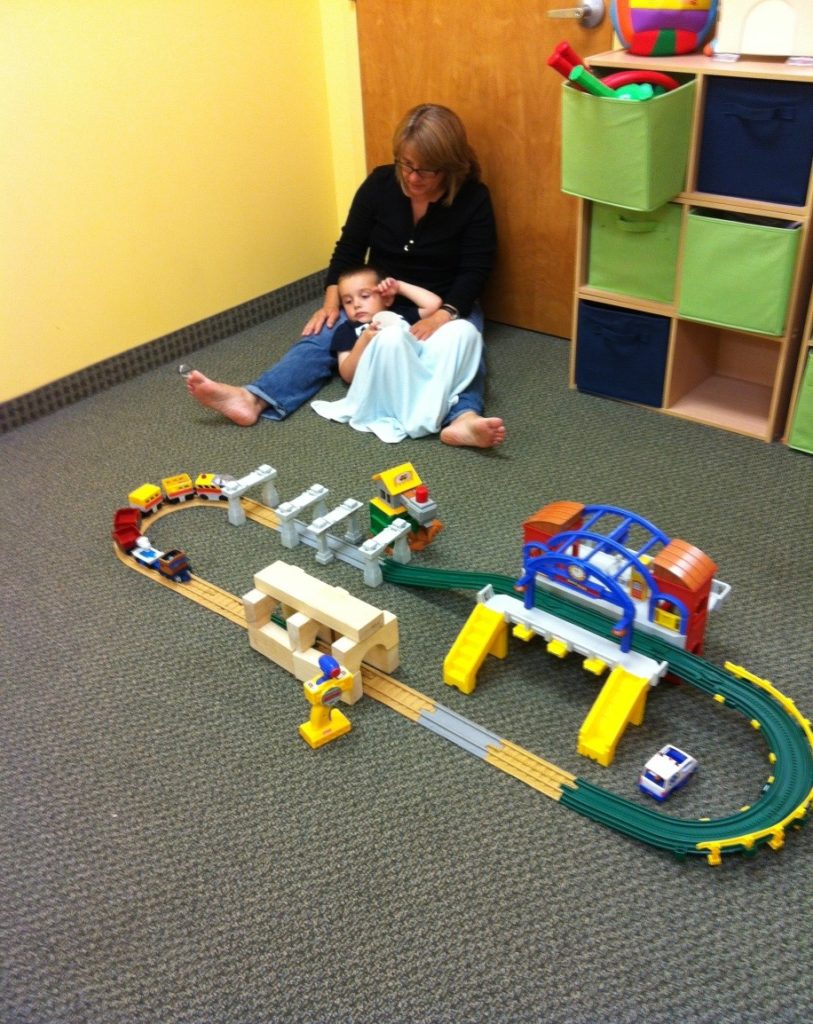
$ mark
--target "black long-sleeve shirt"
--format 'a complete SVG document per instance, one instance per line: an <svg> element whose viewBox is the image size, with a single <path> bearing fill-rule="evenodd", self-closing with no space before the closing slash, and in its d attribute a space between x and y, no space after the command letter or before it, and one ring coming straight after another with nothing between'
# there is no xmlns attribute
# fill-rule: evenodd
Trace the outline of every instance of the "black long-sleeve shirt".
<svg viewBox="0 0 813 1024"><path fill-rule="evenodd" d="M439 201L430 204L424 217L415 226L410 199L401 190L392 164L375 168L357 191L328 268L326 286L336 284L340 273L368 261L384 275L424 287L441 296L443 301L456 307L466 317L481 293L492 268L496 252L496 227L489 191L483 183L471 181L464 184L449 207Z"/></svg>

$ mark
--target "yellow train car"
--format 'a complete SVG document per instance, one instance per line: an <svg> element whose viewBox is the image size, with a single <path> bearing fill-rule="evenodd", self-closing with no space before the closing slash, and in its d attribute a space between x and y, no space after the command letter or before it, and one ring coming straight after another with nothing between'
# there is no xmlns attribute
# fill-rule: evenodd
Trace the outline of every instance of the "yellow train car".
<svg viewBox="0 0 813 1024"><path fill-rule="evenodd" d="M185 473L180 473L161 480L161 485L167 500L172 503L179 502L183 502L190 498L195 496L195 489L191 477Z"/></svg>
<svg viewBox="0 0 813 1024"><path fill-rule="evenodd" d="M195 491L198 497L213 501L222 499L222 487L227 478L219 474L205 472L198 474L195 480Z"/></svg>
<svg viewBox="0 0 813 1024"><path fill-rule="evenodd" d="M163 501L163 493L160 487L150 483L145 483L128 494L128 506L139 510L144 514L149 514L159 507Z"/></svg>

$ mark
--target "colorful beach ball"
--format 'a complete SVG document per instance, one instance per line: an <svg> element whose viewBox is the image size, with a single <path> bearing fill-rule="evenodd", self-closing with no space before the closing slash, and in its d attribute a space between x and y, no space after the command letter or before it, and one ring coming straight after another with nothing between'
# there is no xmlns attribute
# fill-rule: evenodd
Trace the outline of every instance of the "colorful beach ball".
<svg viewBox="0 0 813 1024"><path fill-rule="evenodd" d="M700 50L713 29L717 12L718 0L612 0L611 13L614 28L623 46L631 53L641 55L665 56L689 53Z"/></svg>

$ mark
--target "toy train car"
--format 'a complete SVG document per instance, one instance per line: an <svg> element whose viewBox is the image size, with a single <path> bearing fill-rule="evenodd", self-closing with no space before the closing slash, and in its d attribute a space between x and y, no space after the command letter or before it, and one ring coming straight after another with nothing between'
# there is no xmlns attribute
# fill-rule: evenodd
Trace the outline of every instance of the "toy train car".
<svg viewBox="0 0 813 1024"><path fill-rule="evenodd" d="M157 571L166 578L181 582L188 582L191 577L191 567L186 553L178 549L163 552L154 548L148 537L141 533L142 515L141 510L127 506L116 510L114 514L111 536L121 551L132 556L139 564Z"/></svg>
<svg viewBox="0 0 813 1024"><path fill-rule="evenodd" d="M211 500L226 500L222 493L223 485L234 478L225 475L208 472L201 473L193 480L185 471L161 479L160 485L145 483L128 494L128 506L139 511L143 515L148 515L161 507L164 501L174 504L179 504L196 497Z"/></svg>
<svg viewBox="0 0 813 1024"><path fill-rule="evenodd" d="M191 578L191 567L186 553L179 549L172 549L159 557L158 566L158 571L167 578L180 582L188 582Z"/></svg>
<svg viewBox="0 0 813 1024"><path fill-rule="evenodd" d="M173 503L185 502L189 498L194 497L196 492L191 477L186 473L181 473L161 479L161 487L168 502Z"/></svg>
<svg viewBox="0 0 813 1024"><path fill-rule="evenodd" d="M222 493L223 484L233 480L232 477L220 474L205 472L198 475L195 480L194 488L197 497L209 500L227 500Z"/></svg>
<svg viewBox="0 0 813 1024"><path fill-rule="evenodd" d="M187 556L183 551L176 549L164 552L154 548L147 537L142 536L130 552L139 564L157 571L163 576L177 582L188 582L191 578L191 567Z"/></svg>
<svg viewBox="0 0 813 1024"><path fill-rule="evenodd" d="M113 527L111 534L114 541L122 551L128 552L132 550L141 534L141 526L142 514L139 509L127 506L116 510L114 514Z"/></svg>
<svg viewBox="0 0 813 1024"><path fill-rule="evenodd" d="M128 506L139 511L146 516L158 509L163 504L164 496L161 488L156 485L149 483L145 483L128 494Z"/></svg>

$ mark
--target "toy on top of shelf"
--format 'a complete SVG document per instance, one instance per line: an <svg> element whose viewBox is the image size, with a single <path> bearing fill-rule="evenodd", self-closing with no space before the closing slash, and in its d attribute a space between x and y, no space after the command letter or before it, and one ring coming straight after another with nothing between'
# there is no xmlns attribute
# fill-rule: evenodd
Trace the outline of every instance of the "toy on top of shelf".
<svg viewBox="0 0 813 1024"><path fill-rule="evenodd" d="M661 802L665 801L671 794L686 784L698 768L697 760L674 745L667 744L648 760L641 773L638 782L641 792Z"/></svg>
<svg viewBox="0 0 813 1024"><path fill-rule="evenodd" d="M813 4L808 0L775 0L771 4L758 0L725 0L721 10L712 47L712 55L780 56L797 59L800 64L813 57Z"/></svg>
<svg viewBox="0 0 813 1024"><path fill-rule="evenodd" d="M377 493L370 501L371 532L376 535L388 527L397 519L404 519L410 523L411 531L408 539L410 549L418 551L427 546L435 538L442 528L442 524L435 517L438 505L430 496L428 487L424 483L411 463L407 462L380 473L374 474L372 478L377 484Z"/></svg>
<svg viewBox="0 0 813 1024"><path fill-rule="evenodd" d="M611 13L614 28L624 48L634 54L648 56L669 56L692 53L701 49L714 25L717 12L717 0L612 0Z"/></svg>
<svg viewBox="0 0 813 1024"><path fill-rule="evenodd" d="M322 655L319 659L320 675L304 682L304 696L311 705L309 720L299 726L299 733L312 749L317 749L329 742L351 731L351 723L347 718L336 706L341 699L343 694L353 686L354 675L341 666L337 660L329 655Z"/></svg>

